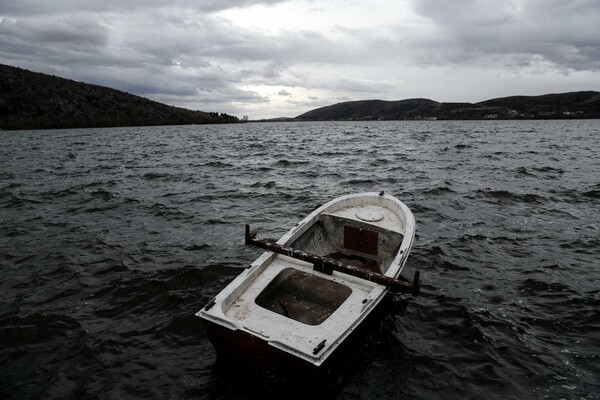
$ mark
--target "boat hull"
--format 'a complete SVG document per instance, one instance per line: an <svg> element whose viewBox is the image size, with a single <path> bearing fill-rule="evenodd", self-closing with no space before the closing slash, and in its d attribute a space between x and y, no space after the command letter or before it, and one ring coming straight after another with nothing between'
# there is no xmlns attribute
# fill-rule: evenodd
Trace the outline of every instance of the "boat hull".
<svg viewBox="0 0 600 400"><path fill-rule="evenodd" d="M216 351L219 362L232 364L252 372L267 376L273 372L283 369L290 375L303 375L316 373L320 368L315 365L270 345L267 341L242 330L232 330L214 322L202 320L207 334Z"/></svg>
<svg viewBox="0 0 600 400"><path fill-rule="evenodd" d="M327 393L334 393L344 380L362 366L365 360L371 353L371 345L368 338L370 328L378 323L390 306L384 301L377 306L360 327L351 333L334 353L321 365L316 365L270 345L267 341L241 330L232 330L221 325L207 320L202 320L205 331L216 352L216 371L230 384L238 386L244 393L255 392L260 395L271 394L284 395L293 394L295 399L307 396L317 396L317 398L328 398Z"/></svg>

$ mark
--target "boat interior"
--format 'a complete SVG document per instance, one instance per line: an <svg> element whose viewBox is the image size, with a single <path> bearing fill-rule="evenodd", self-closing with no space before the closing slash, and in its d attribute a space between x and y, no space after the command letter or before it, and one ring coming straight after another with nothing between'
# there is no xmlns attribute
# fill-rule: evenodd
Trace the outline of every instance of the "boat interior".
<svg viewBox="0 0 600 400"><path fill-rule="evenodd" d="M365 269L377 273L384 274L393 262L403 240L402 233L367 222L330 214L321 214L317 221L291 244L292 248L316 255L337 260L342 263ZM318 325L328 318L352 293L352 288L316 274L311 274L291 268L280 272L255 299L255 303L264 308L302 323L313 325Z"/></svg>
<svg viewBox="0 0 600 400"><path fill-rule="evenodd" d="M291 247L310 253L325 257L332 258L343 263L370 270L370 271L385 274L394 259L403 239L403 235L398 232L392 231L370 223L330 214L322 214L318 220L291 245Z"/></svg>

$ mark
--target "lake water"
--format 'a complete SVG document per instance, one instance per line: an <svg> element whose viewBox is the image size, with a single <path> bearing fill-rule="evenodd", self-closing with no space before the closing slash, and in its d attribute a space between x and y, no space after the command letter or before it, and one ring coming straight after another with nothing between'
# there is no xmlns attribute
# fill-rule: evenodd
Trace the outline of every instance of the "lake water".
<svg viewBox="0 0 600 400"><path fill-rule="evenodd" d="M600 120L561 121L371 122L286 123L42 131L0 132L0 399L134 398L209 399L245 399L255 395L215 368L215 354L195 313L261 253L243 245L243 225L250 222L264 237L278 238L311 211L335 197L356 192L385 190L407 204L416 217L417 237L403 274L411 278L415 269L422 271L423 286L420 298L388 295L380 315L366 330L354 357L361 360L340 375L332 399L600 399Z"/></svg>

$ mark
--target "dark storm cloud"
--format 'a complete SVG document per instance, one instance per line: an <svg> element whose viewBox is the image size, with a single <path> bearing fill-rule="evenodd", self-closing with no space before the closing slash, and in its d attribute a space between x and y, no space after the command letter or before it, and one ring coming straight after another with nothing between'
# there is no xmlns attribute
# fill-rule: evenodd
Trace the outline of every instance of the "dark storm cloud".
<svg viewBox="0 0 600 400"><path fill-rule="evenodd" d="M81 46L91 46L93 47L106 45L108 38L106 28L101 27L96 21L86 16L74 18L62 18L51 21L47 20L25 20L13 21L6 19L0 20L0 34L6 42L11 38L13 38L24 43L31 42L43 45L50 43L69 43Z"/></svg>
<svg viewBox="0 0 600 400"><path fill-rule="evenodd" d="M90 65L97 66L111 64L117 60L108 52L109 38L109 33L106 28L98 24L94 18L86 15L76 17L68 16L53 20L45 19L20 19L16 20L0 19L0 62L17 65L27 68L36 68L41 72L56 73L63 67L67 65L81 66ZM125 63L123 59L118 63Z"/></svg>
<svg viewBox="0 0 600 400"><path fill-rule="evenodd" d="M411 0L389 3L389 11L398 12L400 19L387 18L385 23L370 23L360 15L357 24L341 19L326 27L328 19L317 19L322 24L300 23L289 29L268 16L270 11L294 10L308 5L294 0L123 0L118 2L102 0L0 0L0 63L111 87L172 104L194 107L199 104L239 107L277 102L277 92L288 93L289 104L308 106L316 101L307 94L319 91L319 103L360 98L401 98L406 94L405 85L414 85L412 96L422 96L422 87L441 88L448 84L447 77L461 70L482 72L486 80L505 71L551 76L582 72L580 87L594 86L600 66L600 0L507 0L503 2L488 0ZM277 8L252 8L250 21L231 17L239 11L218 13L224 9L281 3ZM340 11L355 5L370 6L366 1L333 1ZM431 69L437 69L438 81L432 80ZM303 15L308 18L317 7ZM470 85L470 80L456 85ZM488 92L480 98L493 97Z"/></svg>
<svg viewBox="0 0 600 400"><path fill-rule="evenodd" d="M263 98L250 91L246 94L235 86L243 79L255 77L264 81L265 70L274 74L282 69L264 49L265 38L254 33L234 28L230 24L205 15L185 16L169 11L119 15L92 14L79 12L72 14L11 18L1 18L0 23L0 63L6 63L34 70L107 86L156 99L179 97L177 103L184 103L188 97L204 103L213 98L215 102L223 102L227 95L233 101L263 102ZM242 67L242 62L257 60L259 64L254 72Z"/></svg>
<svg viewBox="0 0 600 400"><path fill-rule="evenodd" d="M424 53L419 54L423 61L466 63L502 55L505 65L527 65L542 60L552 63L561 68L577 70L600 70L600 2L596 0L568 1L562 0L518 0L495 2L480 0L458 0L450 2L442 2L435 0L414 0L413 4L414 10L434 23L434 32L432 36L415 40L412 45L433 48L437 51L428 55Z"/></svg>

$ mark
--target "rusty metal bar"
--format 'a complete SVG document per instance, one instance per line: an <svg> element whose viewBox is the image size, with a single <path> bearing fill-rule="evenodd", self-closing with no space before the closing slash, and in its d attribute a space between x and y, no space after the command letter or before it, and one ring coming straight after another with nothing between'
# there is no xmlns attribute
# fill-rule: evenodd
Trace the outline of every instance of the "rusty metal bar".
<svg viewBox="0 0 600 400"><path fill-rule="evenodd" d="M418 296L420 289L420 271L415 271L414 279L412 283L396 279L377 273L349 265L344 264L338 261L280 245L272 241L260 239L256 239L256 232L250 231L250 226L246 223L245 242L246 246L255 246L275 253L280 254L311 263L314 265L315 270L331 275L334 270L379 284L384 285L396 292L408 293L414 296Z"/></svg>

